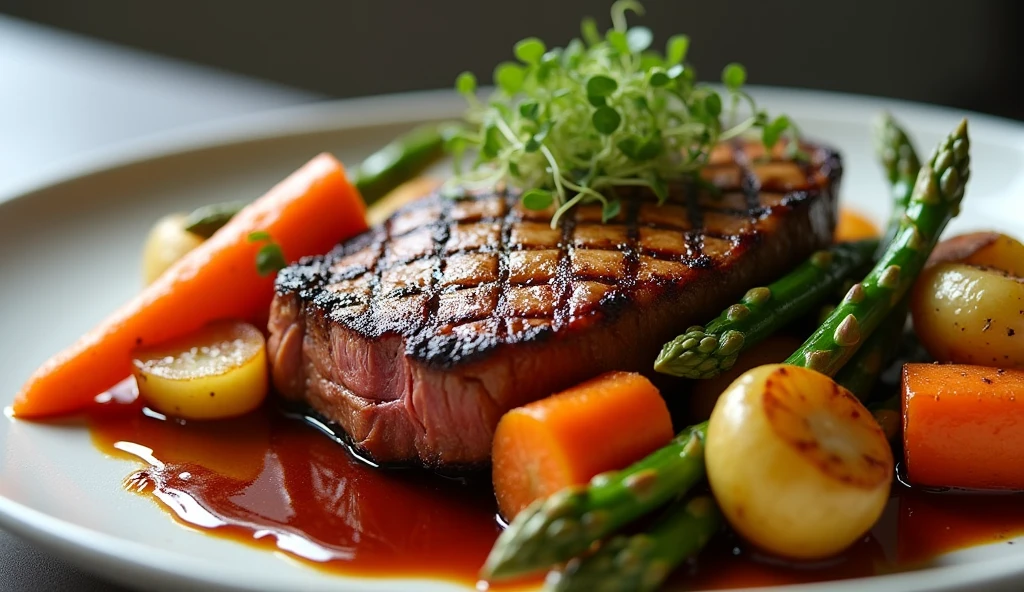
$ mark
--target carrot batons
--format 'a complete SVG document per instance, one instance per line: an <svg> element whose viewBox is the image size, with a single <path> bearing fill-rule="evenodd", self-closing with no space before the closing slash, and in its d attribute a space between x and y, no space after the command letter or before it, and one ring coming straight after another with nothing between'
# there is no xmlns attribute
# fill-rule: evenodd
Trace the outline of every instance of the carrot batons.
<svg viewBox="0 0 1024 592"><path fill-rule="evenodd" d="M865 239L878 238L880 234L878 227L868 218L854 210L846 208L841 208L839 214L838 222L834 234L834 242L851 242Z"/></svg>
<svg viewBox="0 0 1024 592"><path fill-rule="evenodd" d="M549 397L512 410L503 416L496 430L492 454L494 488L501 514L509 520L533 501L571 485L583 484L599 473L623 468L668 443L673 436L670 414L665 403L651 382L637 373L611 372Z"/></svg>
<svg viewBox="0 0 1024 592"><path fill-rule="evenodd" d="M251 232L266 231L280 246L287 261L295 261L301 257L326 252L339 241L366 230L365 207L359 194L347 178L343 166L330 154L320 154L237 215L209 239L183 257L155 281L71 346L46 362L29 379L15 399L14 414L23 417L51 416L80 410L132 372L131 353L137 346L155 344L193 332L211 321L230 318L255 322L264 322L273 296L273 275L259 276L255 261L261 245L248 240Z"/></svg>
<svg viewBox="0 0 1024 592"><path fill-rule="evenodd" d="M1024 371L964 365L906 364L903 371L904 446L908 478L913 484L930 486L993 489L1024 489Z"/></svg>

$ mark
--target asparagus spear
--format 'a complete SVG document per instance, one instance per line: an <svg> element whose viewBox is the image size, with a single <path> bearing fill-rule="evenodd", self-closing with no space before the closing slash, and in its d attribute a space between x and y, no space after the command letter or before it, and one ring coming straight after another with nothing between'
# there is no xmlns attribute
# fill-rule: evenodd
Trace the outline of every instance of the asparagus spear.
<svg viewBox="0 0 1024 592"><path fill-rule="evenodd" d="M875 121L874 134L876 152L892 191L894 205L885 237L881 243L879 256L895 235L907 208L913 188L921 166L918 156L908 135L888 113L884 113Z"/></svg>
<svg viewBox="0 0 1024 592"><path fill-rule="evenodd" d="M958 213L969 175L969 144L966 119L948 136L942 141L929 161L920 171L905 214L902 218L896 235L873 269L862 282L854 285L840 304L811 337L785 362L811 368L831 376L847 362L868 335L876 329L891 309L903 298L920 272L946 224Z"/></svg>
<svg viewBox="0 0 1024 592"><path fill-rule="evenodd" d="M732 367L741 351L753 345L804 314L836 292L847 278L870 262L878 244L874 239L859 242L838 244L818 252L787 275L767 286L750 289L740 303L731 305L705 327L695 326L666 344L655 361L654 368L661 373L688 378L710 378Z"/></svg>
<svg viewBox="0 0 1024 592"><path fill-rule="evenodd" d="M650 591L656 590L679 563L699 552L722 525L721 514L711 496L699 496L686 500L680 500L670 505L650 531L629 536L620 535L610 540L591 556L572 560L563 572L547 582L549 586L560 592L614 592L623 590Z"/></svg>
<svg viewBox="0 0 1024 592"><path fill-rule="evenodd" d="M906 325L908 310L908 304L905 299L886 316L881 325L870 336L863 345L836 375L836 382L851 392L862 401L866 401L884 368L895 356L900 347Z"/></svg>
<svg viewBox="0 0 1024 592"><path fill-rule="evenodd" d="M368 206L402 183L417 175L442 156L444 139L455 130L454 126L433 124L419 127L397 138L364 160L352 173L353 182ZM207 239L242 209L248 202L235 201L203 206L190 213L184 224L186 230Z"/></svg>
<svg viewBox="0 0 1024 592"><path fill-rule="evenodd" d="M545 569L568 560L588 550L594 542L600 540L686 491L704 477L703 444L707 422L686 429L676 436L670 444L624 470L595 477L588 486L565 489L548 498L533 503L519 514L499 537L482 569L482 577L491 580L505 579Z"/></svg>

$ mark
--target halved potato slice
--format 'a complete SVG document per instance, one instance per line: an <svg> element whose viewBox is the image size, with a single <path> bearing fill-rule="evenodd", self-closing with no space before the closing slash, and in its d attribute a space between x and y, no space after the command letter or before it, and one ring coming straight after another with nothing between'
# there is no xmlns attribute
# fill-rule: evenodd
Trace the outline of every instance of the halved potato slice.
<svg viewBox="0 0 1024 592"><path fill-rule="evenodd" d="M736 531L762 549L784 557L811 559L832 555L851 545L875 523L886 504L893 475L894 461L888 441L869 411L850 393L823 374L802 367L775 364L758 367L739 377L720 397L709 421L705 454L709 483L723 512Z"/></svg>
<svg viewBox="0 0 1024 592"><path fill-rule="evenodd" d="M219 321L206 326L195 333L155 346L143 348L135 352L133 363L140 394L152 408L162 413L180 418L205 420L231 417L247 413L260 405L268 391L268 372L264 337L256 327L240 321Z"/></svg>

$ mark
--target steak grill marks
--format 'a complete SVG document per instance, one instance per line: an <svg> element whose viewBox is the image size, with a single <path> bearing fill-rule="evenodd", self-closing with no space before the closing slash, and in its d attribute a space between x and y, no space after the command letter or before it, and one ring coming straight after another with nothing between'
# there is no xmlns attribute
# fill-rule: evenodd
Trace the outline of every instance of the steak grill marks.
<svg viewBox="0 0 1024 592"><path fill-rule="evenodd" d="M538 340L562 330L586 325L615 312L617 304L633 299L642 305L685 283L697 274L714 269L773 229L770 213L816 196L839 178L839 155L824 148L804 146L810 157L805 163L781 159L779 149L767 160L759 143L717 146L701 176L719 191L699 190L697 182L673 189L670 199L661 207L649 196L630 196L617 219L602 224L599 205L577 206L556 229L548 227L553 210L536 212L523 208L516 195L506 191L474 195L458 201L432 196L404 207L385 223L340 246L326 256L307 259L279 273L278 293L295 292L331 319L371 339L398 333L405 338L407 356L439 369L476 358L502 345Z"/></svg>

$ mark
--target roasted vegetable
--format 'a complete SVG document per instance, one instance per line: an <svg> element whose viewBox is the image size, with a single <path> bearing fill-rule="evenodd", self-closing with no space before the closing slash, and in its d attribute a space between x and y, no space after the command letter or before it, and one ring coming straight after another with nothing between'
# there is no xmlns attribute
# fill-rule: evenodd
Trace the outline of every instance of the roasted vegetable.
<svg viewBox="0 0 1024 592"><path fill-rule="evenodd" d="M838 243L858 241L872 239L877 240L881 237L878 228L871 220L854 210L844 207L840 209L837 225L834 232L834 241Z"/></svg>
<svg viewBox="0 0 1024 592"><path fill-rule="evenodd" d="M938 487L1024 489L1024 405L1024 371L962 365L906 364L903 373L904 452L907 475L912 484Z"/></svg>
<svg viewBox="0 0 1024 592"><path fill-rule="evenodd" d="M876 522L888 498L894 465L890 445L875 420L851 393L815 370L785 365L765 365L743 375L721 396L709 423L706 454L708 477L717 502L734 529L757 546L781 556L803 559L821 558L845 549Z"/></svg>
<svg viewBox="0 0 1024 592"><path fill-rule="evenodd" d="M637 373L611 372L554 395L512 410L503 416L495 431L492 456L492 466L494 490L502 516L510 520L531 503L569 486L584 484L599 473L622 468L667 444L673 437L671 417L664 401L652 382Z"/></svg>
<svg viewBox="0 0 1024 592"><path fill-rule="evenodd" d="M921 165L919 158L908 135L888 113L883 113L876 121L873 135L877 155L890 186L893 199L893 207L885 235L879 250L885 249L895 236L910 201L911 196Z"/></svg>
<svg viewBox="0 0 1024 592"><path fill-rule="evenodd" d="M914 289L912 297L912 308L915 331L923 345L937 361L1024 369L1024 279L994 268L977 267L958 263L939 263L925 270Z"/></svg>
<svg viewBox="0 0 1024 592"><path fill-rule="evenodd" d="M713 499L707 496L698 496L674 502L658 517L650 531L637 534L616 536L603 545L592 555L571 560L565 570L554 579L553 589L560 592L585 592L652 591L658 589L676 565L699 552L721 526L721 515Z"/></svg>
<svg viewBox="0 0 1024 592"><path fill-rule="evenodd" d="M929 260L929 265L944 262L957 262L975 266L990 267L1005 271L1017 277L1024 277L1024 244L1012 237L996 232L977 232L950 237L937 245Z"/></svg>
<svg viewBox="0 0 1024 592"><path fill-rule="evenodd" d="M443 145L445 137L455 132L457 128L450 125L431 124L416 128L400 136L390 143L365 159L352 173L353 182L367 204L372 204L395 188L418 175L443 156Z"/></svg>
<svg viewBox="0 0 1024 592"><path fill-rule="evenodd" d="M893 307L909 291L948 222L958 213L970 172L969 143L966 120L963 120L951 134L940 143L930 161L921 169L906 212L892 241L872 270L863 281L853 286L845 298L808 341L788 359L788 363L812 368L830 376L845 364L867 336L878 326Z"/></svg>
<svg viewBox="0 0 1024 592"><path fill-rule="evenodd" d="M157 221L150 231L143 246L142 261L142 272L144 284L148 285L154 281L175 262L189 252L203 243L202 238L186 230L187 220L187 214L169 214Z"/></svg>
<svg viewBox="0 0 1024 592"><path fill-rule="evenodd" d="M32 375L15 398L14 413L22 417L42 417L77 411L89 405L95 397L132 374L132 352L139 347L163 342L195 331L213 320L232 318L263 324L273 297L274 277L258 273L254 259L262 247L249 239L254 232L270 234L288 261L327 251L339 241L365 230L364 207L339 161L324 153L302 167L240 213L210 239L193 250L142 291L72 345L46 362Z"/></svg>
<svg viewBox="0 0 1024 592"><path fill-rule="evenodd" d="M899 350L907 324L908 304L904 301L890 312L876 331L871 334L850 360L835 376L835 381L855 395L862 402L866 401L883 370L894 358Z"/></svg>
<svg viewBox="0 0 1024 592"><path fill-rule="evenodd" d="M140 394L153 409L170 416L197 420L220 419L244 414L259 406L268 392L267 357L263 334L251 324L235 321L218 321L187 335L156 345L137 349L133 355L133 370Z"/></svg>
<svg viewBox="0 0 1024 592"><path fill-rule="evenodd" d="M705 327L695 326L666 344L655 361L655 370L662 373L688 378L703 379L710 378L732 367L740 353L816 307L839 290L843 282L869 262L877 246L877 241L868 240L859 242L838 244L817 253L790 273L766 287L760 287L749 290L740 303L731 305Z"/></svg>
<svg viewBox="0 0 1024 592"><path fill-rule="evenodd" d="M667 445L640 461L621 471L598 475L586 486L566 488L545 499L538 500L517 515L509 526L499 537L482 569L481 576L490 580L506 579L547 569L583 553L595 543L636 519L660 507L673 498L683 494L704 476L703 447L706 424L701 424L684 430Z"/></svg>

